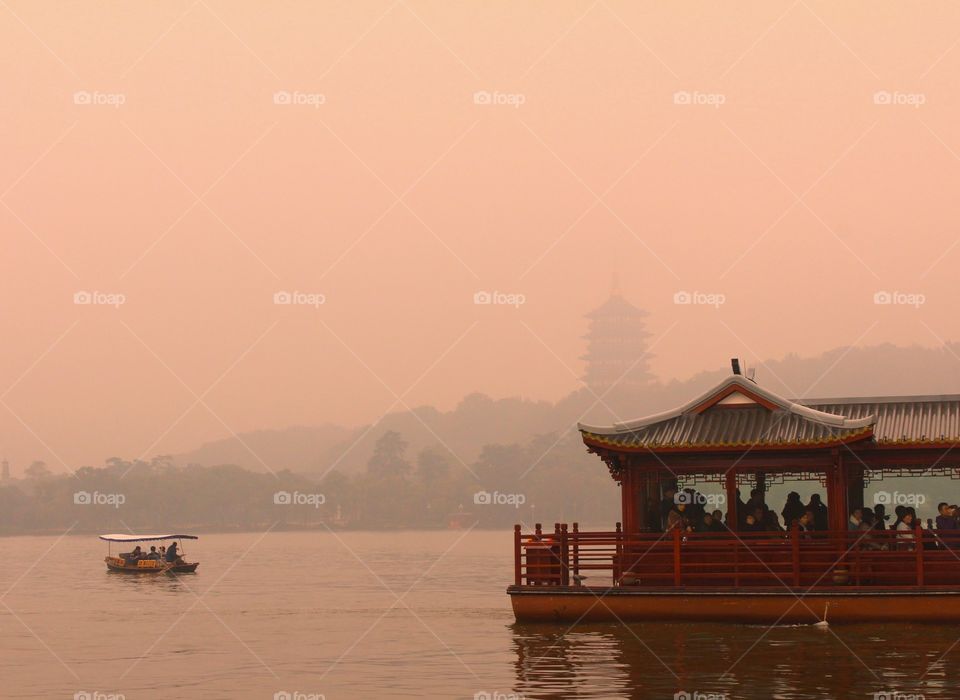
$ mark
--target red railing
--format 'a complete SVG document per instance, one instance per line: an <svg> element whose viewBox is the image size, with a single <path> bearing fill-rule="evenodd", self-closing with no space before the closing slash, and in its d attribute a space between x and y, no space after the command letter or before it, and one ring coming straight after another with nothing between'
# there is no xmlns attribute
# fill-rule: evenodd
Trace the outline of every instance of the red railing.
<svg viewBox="0 0 960 700"><path fill-rule="evenodd" d="M515 585L536 586L604 585L604 579L616 586L669 587L715 586L720 587L784 586L805 587L848 586L871 587L960 586L960 531L869 531L788 532L718 533L623 533L619 523L614 531L585 532L558 522L551 533L538 524L534 533L523 534L519 525L515 527Z"/></svg>

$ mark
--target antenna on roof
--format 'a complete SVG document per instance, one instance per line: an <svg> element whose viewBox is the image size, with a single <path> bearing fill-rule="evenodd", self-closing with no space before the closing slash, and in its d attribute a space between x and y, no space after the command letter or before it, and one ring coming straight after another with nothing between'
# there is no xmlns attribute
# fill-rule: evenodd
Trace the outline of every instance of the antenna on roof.
<svg viewBox="0 0 960 700"><path fill-rule="evenodd" d="M746 378L750 381L756 383L755 378L756 371L754 367L746 368L745 373Z"/></svg>
<svg viewBox="0 0 960 700"><path fill-rule="evenodd" d="M731 358L731 363L732 373L735 375L741 375L740 361L739 358Z"/></svg>

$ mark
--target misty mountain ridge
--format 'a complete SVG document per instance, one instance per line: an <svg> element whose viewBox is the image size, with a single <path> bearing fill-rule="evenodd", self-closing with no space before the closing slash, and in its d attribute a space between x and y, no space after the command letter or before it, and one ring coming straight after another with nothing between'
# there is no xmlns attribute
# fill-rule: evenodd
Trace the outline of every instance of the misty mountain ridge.
<svg viewBox="0 0 960 700"><path fill-rule="evenodd" d="M718 369L700 372L686 379L652 383L641 391L620 392L613 390L599 398L584 386L555 403L513 397L494 399L478 392L467 395L454 409L445 412L428 405L388 414L375 423L354 427L327 424L245 432L237 436L209 442L196 449L173 457L176 464L233 464L256 471L288 469L295 472L318 475L334 469L350 475L364 470L377 440L389 431L398 431L409 444L408 454L414 456L429 446L451 453L455 461L472 464L488 444L525 444L539 436L573 430L577 421L604 423L635 418L676 407L718 383L730 373L729 358L718 358ZM800 399L869 396L936 394L960 394L960 344L950 343L940 348L886 344L861 348L838 347L811 358L790 354L781 359L760 361L742 357L756 372L756 381L765 388L789 398Z"/></svg>

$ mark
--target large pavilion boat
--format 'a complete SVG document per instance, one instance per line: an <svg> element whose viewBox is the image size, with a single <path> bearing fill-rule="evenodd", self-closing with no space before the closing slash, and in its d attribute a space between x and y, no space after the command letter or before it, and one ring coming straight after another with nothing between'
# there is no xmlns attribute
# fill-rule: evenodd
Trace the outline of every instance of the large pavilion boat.
<svg viewBox="0 0 960 700"><path fill-rule="evenodd" d="M199 536L186 534L144 535L124 534L105 534L98 538L108 542L108 553L104 560L109 571L114 572L137 574L147 574L170 573L175 574L195 572L200 562L188 562L183 559L183 551L182 540L197 540ZM134 553L135 551L112 554L112 543L134 544L143 542L176 542L178 551L177 558L169 562L160 555L154 556Z"/></svg>
<svg viewBox="0 0 960 700"><path fill-rule="evenodd" d="M891 621L960 623L960 530L913 529L851 530L848 516L864 504L865 487L886 477L960 477L960 396L928 396L790 400L764 389L743 375L735 359L733 374L709 391L675 410L609 426L578 425L585 445L605 463L622 494L622 521L608 531L585 531L557 522L551 531L537 524L532 534L514 526L515 581L508 589L517 621L610 621L680 620L780 624ZM815 482L826 492L827 523L814 533L787 522L783 531L749 532L739 524L740 489L758 494L788 482ZM691 532L679 527L663 532L661 503L670 488L681 494L695 494L697 484L714 489L726 505L726 526L719 532ZM880 490L872 502L898 503Z"/></svg>

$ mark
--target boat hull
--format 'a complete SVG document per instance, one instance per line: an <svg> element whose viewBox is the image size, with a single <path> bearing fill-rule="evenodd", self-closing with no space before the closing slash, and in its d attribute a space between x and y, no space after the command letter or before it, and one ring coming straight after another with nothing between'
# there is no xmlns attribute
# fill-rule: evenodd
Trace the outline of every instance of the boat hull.
<svg viewBox="0 0 960 700"><path fill-rule="evenodd" d="M157 566L132 566L125 563L124 560L116 557L106 557L105 560L108 571L120 573L139 575L147 575L163 573L194 573L199 565L199 562L189 563L183 563L168 567L162 562L156 562ZM155 562L143 562L152 564Z"/></svg>
<svg viewBox="0 0 960 700"><path fill-rule="evenodd" d="M896 622L931 623L960 623L960 587L915 591L896 589L863 591L835 590L777 589L742 591L728 589L698 590L631 590L626 588L511 586L507 589L517 622L547 622L564 623L618 621L721 622L747 624L812 624L826 620L831 623Z"/></svg>

